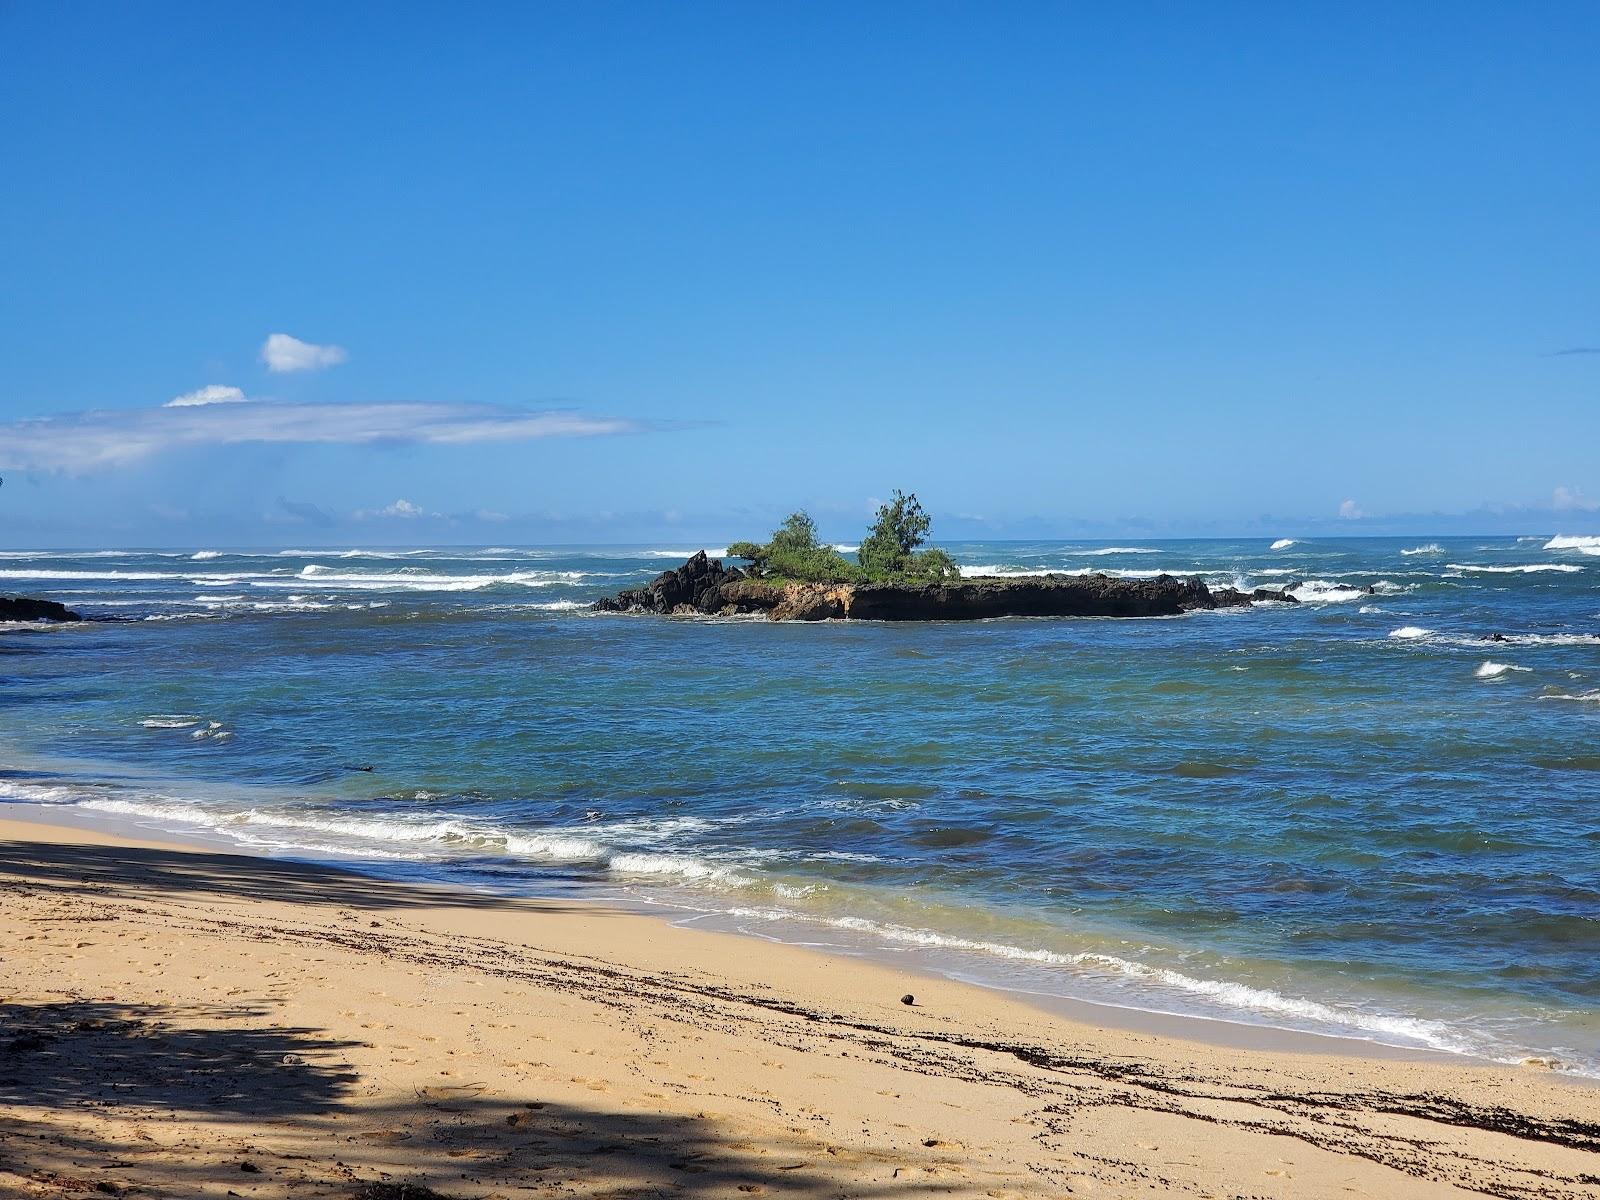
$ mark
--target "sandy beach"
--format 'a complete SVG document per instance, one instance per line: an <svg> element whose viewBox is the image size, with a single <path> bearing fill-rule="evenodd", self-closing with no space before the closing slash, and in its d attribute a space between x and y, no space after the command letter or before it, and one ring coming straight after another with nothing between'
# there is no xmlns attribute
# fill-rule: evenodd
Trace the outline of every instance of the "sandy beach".
<svg viewBox="0 0 1600 1200"><path fill-rule="evenodd" d="M601 907L519 900L385 883L334 869L148 842L92 831L10 820L0 824L0 1195L412 1197L590 1196L950 1196L1571 1197L1600 1195L1600 1091L1544 1070L1228 1048L1071 1022L988 991L733 935L703 932Z"/></svg>

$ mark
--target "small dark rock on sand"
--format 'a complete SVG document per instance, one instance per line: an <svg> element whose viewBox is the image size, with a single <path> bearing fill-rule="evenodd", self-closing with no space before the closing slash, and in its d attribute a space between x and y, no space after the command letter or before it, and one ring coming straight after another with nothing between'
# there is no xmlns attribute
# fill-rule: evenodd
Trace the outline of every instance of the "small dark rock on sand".
<svg viewBox="0 0 1600 1200"><path fill-rule="evenodd" d="M915 998L913 994L907 993L901 997L901 1003L907 1006L913 1006L915 1003Z"/></svg>

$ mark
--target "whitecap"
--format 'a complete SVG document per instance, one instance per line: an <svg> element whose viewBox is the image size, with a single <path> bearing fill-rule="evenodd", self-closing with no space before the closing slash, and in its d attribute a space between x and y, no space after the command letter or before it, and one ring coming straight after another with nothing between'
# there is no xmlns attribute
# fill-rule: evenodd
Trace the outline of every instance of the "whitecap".
<svg viewBox="0 0 1600 1200"><path fill-rule="evenodd" d="M199 724L203 718L186 714L153 714L139 721L142 727L152 729L183 729L190 728Z"/></svg>
<svg viewBox="0 0 1600 1200"><path fill-rule="evenodd" d="M1433 555L1446 553L1444 548L1437 543L1428 543L1407 549L1403 549L1399 552L1404 556Z"/></svg>
<svg viewBox="0 0 1600 1200"><path fill-rule="evenodd" d="M190 556L191 561L206 561L215 559L221 557L221 552L212 550L199 550Z"/></svg>
<svg viewBox="0 0 1600 1200"><path fill-rule="evenodd" d="M1510 672L1530 672L1531 668L1505 663L1490 661L1485 661L1475 671L1475 677L1481 679L1492 679L1499 678Z"/></svg>
<svg viewBox="0 0 1600 1200"><path fill-rule="evenodd" d="M1317 579L1302 582L1286 590L1302 603L1317 603L1326 604L1347 602L1359 599L1368 594L1362 589L1355 588L1343 583Z"/></svg>
<svg viewBox="0 0 1600 1200"><path fill-rule="evenodd" d="M1544 544L1543 548L1553 550L1574 550L1585 555L1600 556L1600 536L1557 535Z"/></svg>
<svg viewBox="0 0 1600 1200"><path fill-rule="evenodd" d="M1298 544L1297 539L1285 538L1281 538L1271 543L1269 550L1276 551L1286 549Z"/></svg>
<svg viewBox="0 0 1600 1200"><path fill-rule="evenodd" d="M1432 636L1434 631L1414 625L1407 625L1391 631L1388 636L1395 639L1406 640L1418 640Z"/></svg>
<svg viewBox="0 0 1600 1200"><path fill-rule="evenodd" d="M1538 564L1507 566L1491 565L1476 565L1447 563L1447 567L1452 570L1470 572L1504 574L1563 573L1575 573L1584 570L1581 566L1570 564Z"/></svg>

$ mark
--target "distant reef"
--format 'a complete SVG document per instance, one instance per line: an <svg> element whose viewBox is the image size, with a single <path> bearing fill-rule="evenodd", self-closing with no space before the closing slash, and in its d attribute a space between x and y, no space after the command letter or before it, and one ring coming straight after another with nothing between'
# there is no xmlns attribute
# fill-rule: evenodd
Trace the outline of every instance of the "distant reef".
<svg viewBox="0 0 1600 1200"><path fill-rule="evenodd" d="M1198 610L1244 607L1261 602L1298 603L1288 592L1266 589L1244 592L1229 588L1210 589L1202 579L1163 575L1147 579L1122 579L1102 574L1029 576L1025 578L979 577L933 582L768 583L700 552L674 570L665 571L644 587L602 599L593 606L596 611L691 615L762 615L770 619L810 621L837 619L900 621L967 620L1003 617L1158 617Z"/></svg>
<svg viewBox="0 0 1600 1200"><path fill-rule="evenodd" d="M0 621L26 621L77 622L83 619L78 613L57 602L23 597L0 597Z"/></svg>

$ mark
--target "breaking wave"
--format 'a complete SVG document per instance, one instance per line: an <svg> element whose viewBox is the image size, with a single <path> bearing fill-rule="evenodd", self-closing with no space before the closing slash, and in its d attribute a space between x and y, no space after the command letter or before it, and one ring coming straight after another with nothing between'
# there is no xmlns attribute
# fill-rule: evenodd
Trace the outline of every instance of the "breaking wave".
<svg viewBox="0 0 1600 1200"><path fill-rule="evenodd" d="M1553 550L1574 550L1587 555L1600 556L1600 537L1590 536L1557 535L1545 543L1543 548Z"/></svg>
<svg viewBox="0 0 1600 1200"><path fill-rule="evenodd" d="M1510 672L1530 672L1531 668L1505 663L1490 661L1485 661L1474 672L1476 678L1483 679L1492 679L1499 678Z"/></svg>
<svg viewBox="0 0 1600 1200"><path fill-rule="evenodd" d="M1503 574L1566 573L1575 573L1584 570L1581 566L1569 564L1492 565L1448 563L1447 567L1452 570L1467 572Z"/></svg>

